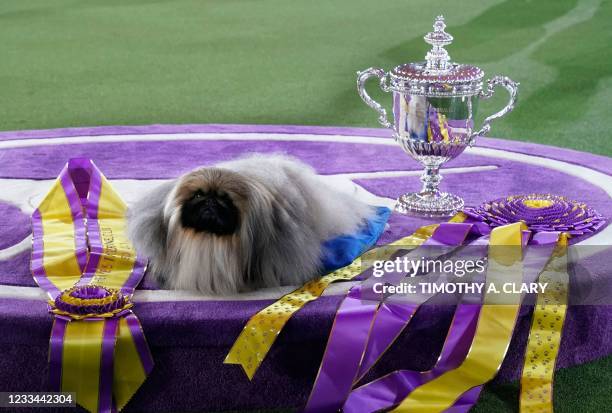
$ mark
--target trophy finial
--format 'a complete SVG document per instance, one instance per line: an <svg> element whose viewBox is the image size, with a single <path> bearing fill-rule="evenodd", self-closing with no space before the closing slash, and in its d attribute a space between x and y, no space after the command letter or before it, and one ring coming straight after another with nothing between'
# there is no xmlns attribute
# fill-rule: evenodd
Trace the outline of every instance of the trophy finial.
<svg viewBox="0 0 612 413"><path fill-rule="evenodd" d="M424 36L424 40L429 44L432 45L432 49L426 54L427 69L434 70L443 71L448 69L450 62L450 57L448 53L444 48L444 46L451 44L454 38L449 34L445 32L446 24L443 16L439 14L434 21L433 27L434 31L428 33Z"/></svg>
<svg viewBox="0 0 612 413"><path fill-rule="evenodd" d="M438 15L435 20L433 26L435 31L438 32L443 32L446 26L444 16L442 15Z"/></svg>

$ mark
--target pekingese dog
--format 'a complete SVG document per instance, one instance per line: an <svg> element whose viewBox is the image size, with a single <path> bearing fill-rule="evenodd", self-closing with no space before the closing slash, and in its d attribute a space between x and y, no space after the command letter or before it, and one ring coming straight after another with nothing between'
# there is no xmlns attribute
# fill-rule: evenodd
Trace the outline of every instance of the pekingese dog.
<svg viewBox="0 0 612 413"><path fill-rule="evenodd" d="M332 189L307 165L295 159L280 155L253 155L248 157L194 170L172 181L163 184L137 202L128 212L128 231L135 248L150 259L149 272L157 282L168 288L194 290L209 294L232 294L264 287L301 284L319 275L321 268L322 242L339 235L354 233L367 218L375 213L373 208L350 195Z"/></svg>

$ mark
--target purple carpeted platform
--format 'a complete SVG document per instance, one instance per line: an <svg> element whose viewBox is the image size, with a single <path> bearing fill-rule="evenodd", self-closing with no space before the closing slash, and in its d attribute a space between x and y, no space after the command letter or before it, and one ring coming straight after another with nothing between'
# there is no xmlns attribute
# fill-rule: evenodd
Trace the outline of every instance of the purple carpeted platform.
<svg viewBox="0 0 612 413"><path fill-rule="evenodd" d="M29 249L3 260L2 250L22 241L29 233L29 209L42 194L36 181L54 179L69 157L90 156L110 180L142 180L170 178L196 166L232 158L247 152L287 152L308 162L323 174L362 174L355 181L375 195L391 198L419 187L418 176L390 176L393 171L419 170L418 165L389 140L386 131L372 129L239 125L156 125L139 127L106 127L0 133L0 314L0 391L47 391L47 351L52 319L43 300L26 297L37 290L29 272ZM296 408L304 404L315 377L336 308L342 296L327 296L307 305L291 319L251 383L236 365L223 365L223 359L248 318L271 300L219 301L180 301L136 302L135 311L140 318L156 364L151 375L129 404L124 412L238 410L268 408ZM609 158L574 151L533 144L481 138L476 149L447 164L448 168L466 168L444 175L443 186L463 196L468 206L506 195L535 192L549 192L584 201L610 219L612 215L612 202L601 179L610 179L612 164ZM435 362L452 316L452 307L426 306L420 310L394 347L383 358L372 373L376 376L399 368L426 369ZM575 306L569 310L557 368L574 365L612 353L612 310L611 306ZM528 309L524 310L506 360L499 374L500 381L518 377L530 320ZM411 233L415 228L434 221L394 215L381 243L388 242ZM597 257L585 261L583 269L604 279L612 275Z"/></svg>

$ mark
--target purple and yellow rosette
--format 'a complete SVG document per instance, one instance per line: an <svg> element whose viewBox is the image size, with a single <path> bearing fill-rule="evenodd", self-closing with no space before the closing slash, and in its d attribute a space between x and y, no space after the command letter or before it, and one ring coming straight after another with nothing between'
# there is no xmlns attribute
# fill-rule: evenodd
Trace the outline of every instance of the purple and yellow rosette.
<svg viewBox="0 0 612 413"><path fill-rule="evenodd" d="M91 412L116 412L124 407L152 370L153 362L142 329L133 309L131 298L146 269L146 260L138 255L127 238L125 218L126 206L92 161L88 159L71 159L62 171L50 190L32 216L33 240L31 270L36 283L47 292L50 313L54 315L49 354L50 387L54 390L75 392L78 404Z"/></svg>
<svg viewBox="0 0 612 413"><path fill-rule="evenodd" d="M534 232L564 232L573 237L587 235L595 232L605 224L605 219L592 208L581 202L574 201L562 196L547 194L529 194L506 197L487 202L475 208L466 208L464 212L474 218L485 222L492 227L500 226L515 222L522 221Z"/></svg>
<svg viewBox="0 0 612 413"><path fill-rule="evenodd" d="M418 302L410 303L358 301L355 293L359 285L351 290L338 310L319 372L305 410L309 412L339 411L352 412L388 410L407 412L468 412L477 401L483 385L494 378L504 359L513 334L523 296L518 294L503 302L486 288L481 296L464 295L455 310L455 314L436 365L429 371L398 370L360 386L354 387L412 319L412 315L428 297L420 297ZM488 246L486 284L509 281L530 283L537 281L550 284L551 288L538 294L526 351L521 383L521 412L552 412L552 386L555 359L558 353L567 303L569 279L567 272L567 238L595 233L604 223L603 217L583 203L548 194L530 194L499 199L465 211L465 222L441 224L426 244L440 240L449 245L467 243ZM482 236L468 241L465 236L474 230ZM453 232L464 236L451 237Z"/></svg>
<svg viewBox="0 0 612 413"><path fill-rule="evenodd" d="M123 294L117 289L108 288L98 285L89 285L73 287L64 291L53 300L49 300L50 312L57 315L68 317L74 320L81 320L89 318L107 318L118 317L122 315L128 310L134 306L129 297Z"/></svg>

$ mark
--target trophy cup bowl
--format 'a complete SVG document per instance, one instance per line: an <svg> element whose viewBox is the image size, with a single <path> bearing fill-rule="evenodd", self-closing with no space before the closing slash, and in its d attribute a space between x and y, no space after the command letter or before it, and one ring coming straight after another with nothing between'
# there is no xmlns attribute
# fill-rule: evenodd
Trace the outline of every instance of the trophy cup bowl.
<svg viewBox="0 0 612 413"><path fill-rule="evenodd" d="M408 193L399 197L395 208L398 212L428 217L447 217L463 209L464 202L459 196L439 191L439 185L441 180L440 169L444 163L458 156L469 146L473 145L477 137L486 135L490 130L492 120L503 117L513 109L517 98L518 84L505 76L496 76L487 81L484 90L482 82L485 73L478 67L453 63L444 47L452 42L452 36L445 32L444 17L438 16L434 23L434 31L427 34L423 39L433 47L427 54L425 62L409 63L397 66L387 74L382 68L371 68L357 73L357 89L362 100L379 114L378 122L384 127L392 130L394 138L405 152L420 163L424 169L421 179L423 185L420 192ZM502 86L509 92L510 98L506 107L485 119L481 128L474 132L474 120L479 100L491 98L496 86ZM384 92L391 92L393 96L393 122L389 122L385 108L372 99L365 90L366 81L372 77L378 78L380 87Z"/></svg>

